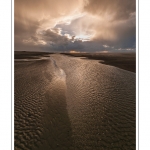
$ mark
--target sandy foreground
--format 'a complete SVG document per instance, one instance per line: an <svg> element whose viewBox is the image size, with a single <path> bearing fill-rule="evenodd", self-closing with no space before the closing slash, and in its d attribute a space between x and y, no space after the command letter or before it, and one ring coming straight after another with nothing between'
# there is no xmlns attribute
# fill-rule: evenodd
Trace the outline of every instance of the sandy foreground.
<svg viewBox="0 0 150 150"><path fill-rule="evenodd" d="M47 56L31 59L20 59L15 62L15 110L14 115L15 127L14 131L15 137L15 150L96 150L135 150L135 135L136 131L135 126L135 87L136 89L135 80L135 73L117 68L112 66L102 64L95 60L91 60L57 54L51 54Z"/></svg>

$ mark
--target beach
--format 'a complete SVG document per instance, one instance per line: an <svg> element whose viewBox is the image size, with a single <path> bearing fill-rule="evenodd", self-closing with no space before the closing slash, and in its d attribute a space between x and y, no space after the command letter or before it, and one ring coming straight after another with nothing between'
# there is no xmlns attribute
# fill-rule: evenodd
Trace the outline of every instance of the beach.
<svg viewBox="0 0 150 150"><path fill-rule="evenodd" d="M75 57L69 55L59 54L39 53L38 55L34 53L25 55L21 53L15 56L15 82L14 119L15 127L14 131L15 149L54 150L84 150L105 150L109 149L113 150L118 149L120 150L135 149L136 141L135 137L136 133L136 112L136 101L135 92L136 88L135 79L136 75L134 70L132 71L102 63L95 59Z"/></svg>

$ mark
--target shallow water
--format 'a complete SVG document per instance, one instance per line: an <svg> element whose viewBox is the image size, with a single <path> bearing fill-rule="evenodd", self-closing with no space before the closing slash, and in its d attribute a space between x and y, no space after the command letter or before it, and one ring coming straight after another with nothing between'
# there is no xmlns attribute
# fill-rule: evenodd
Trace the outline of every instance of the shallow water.
<svg viewBox="0 0 150 150"><path fill-rule="evenodd" d="M62 150L66 149L81 150L79 149L92 150L110 150L117 149L122 150L130 149L135 149L135 73L127 71L114 67L98 63L98 61L71 57L57 54L53 54L49 56L51 57L44 60L37 60L30 62L15 62L15 149L39 149L43 150L56 149Z"/></svg>

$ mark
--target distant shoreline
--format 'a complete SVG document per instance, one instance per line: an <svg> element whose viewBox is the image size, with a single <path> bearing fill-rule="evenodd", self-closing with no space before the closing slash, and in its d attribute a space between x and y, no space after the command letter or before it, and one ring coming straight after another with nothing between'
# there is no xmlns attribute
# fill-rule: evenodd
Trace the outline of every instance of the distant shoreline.
<svg viewBox="0 0 150 150"><path fill-rule="evenodd" d="M129 71L136 73L136 53L60 53L62 54L71 56L76 57L84 57L88 59L101 60L100 63L113 66ZM40 57L48 57L49 54L55 54L52 52L35 52L19 51L15 51L14 55L15 54L14 58L17 59L36 59Z"/></svg>

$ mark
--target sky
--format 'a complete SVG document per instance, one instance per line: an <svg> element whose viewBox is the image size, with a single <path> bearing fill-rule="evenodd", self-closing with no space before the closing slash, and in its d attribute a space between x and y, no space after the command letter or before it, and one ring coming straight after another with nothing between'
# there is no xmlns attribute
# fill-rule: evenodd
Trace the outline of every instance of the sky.
<svg viewBox="0 0 150 150"><path fill-rule="evenodd" d="M14 18L15 28L14 35L15 47L15 51L35 51L58 52L103 52L121 52L128 51L132 52L136 50L136 0L15 0L15 7Z"/></svg>

